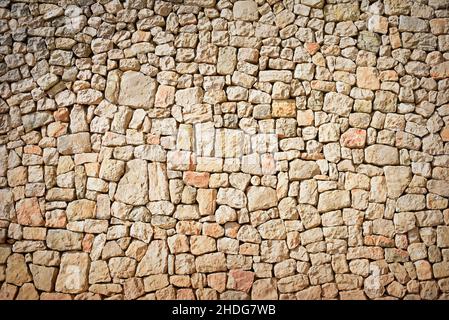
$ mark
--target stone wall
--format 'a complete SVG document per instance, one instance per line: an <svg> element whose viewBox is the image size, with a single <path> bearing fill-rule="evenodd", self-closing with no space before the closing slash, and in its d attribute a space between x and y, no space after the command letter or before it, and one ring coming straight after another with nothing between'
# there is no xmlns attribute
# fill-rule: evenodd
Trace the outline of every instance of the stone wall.
<svg viewBox="0 0 449 320"><path fill-rule="evenodd" d="M417 299L449 298L449 4L448 0L247 0L164 0L38 0L20 1L0 0L0 299L369 299L384 298Z"/></svg>

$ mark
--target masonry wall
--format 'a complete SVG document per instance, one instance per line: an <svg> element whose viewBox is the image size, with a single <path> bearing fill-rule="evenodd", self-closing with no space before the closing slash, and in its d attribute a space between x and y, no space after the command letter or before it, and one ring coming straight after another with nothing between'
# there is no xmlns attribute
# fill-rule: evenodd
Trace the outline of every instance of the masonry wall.
<svg viewBox="0 0 449 320"><path fill-rule="evenodd" d="M0 1L0 299L445 299L449 297L449 6L448 0L386 0L382 1L320 0L188 0L182 1L124 0L58 0Z"/></svg>

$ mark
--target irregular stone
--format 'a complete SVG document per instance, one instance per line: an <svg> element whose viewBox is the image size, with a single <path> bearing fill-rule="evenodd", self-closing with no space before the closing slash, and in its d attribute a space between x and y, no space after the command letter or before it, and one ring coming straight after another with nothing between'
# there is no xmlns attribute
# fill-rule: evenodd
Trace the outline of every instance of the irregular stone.
<svg viewBox="0 0 449 320"><path fill-rule="evenodd" d="M216 272L226 271L226 259L224 253L218 252L214 253L210 253L206 254L200 256L195 259L195 265L197 272L205 272L209 273Z"/></svg>
<svg viewBox="0 0 449 320"><path fill-rule="evenodd" d="M277 287L276 281L273 279L259 279L255 281L254 282L252 288L251 295L251 299L254 300L277 300L278 298Z"/></svg>
<svg viewBox="0 0 449 320"><path fill-rule="evenodd" d="M103 160L100 168L99 177L102 179L109 181L118 182L124 173L125 171L125 164L123 161L111 159L107 159Z"/></svg>
<svg viewBox="0 0 449 320"><path fill-rule="evenodd" d="M233 15L234 19L238 20L249 21L257 21L258 19L258 12L257 3L253 1L249 0L251 1L238 1L234 3L233 10Z"/></svg>
<svg viewBox="0 0 449 320"><path fill-rule="evenodd" d="M388 195L389 198L398 198L405 190L410 183L412 179L412 173L410 167L402 166L385 166L384 169L387 187Z"/></svg>
<svg viewBox="0 0 449 320"><path fill-rule="evenodd" d="M44 220L42 216L41 210L37 198L27 198L19 201L16 206L17 220L19 224L27 226L44 226Z"/></svg>
<svg viewBox="0 0 449 320"><path fill-rule="evenodd" d="M90 261L88 254L83 252L84 253L63 253L61 260L61 264L58 276L56 282L55 290L59 292L74 294L84 292L88 287L88 273L89 269Z"/></svg>
<svg viewBox="0 0 449 320"><path fill-rule="evenodd" d="M249 188L247 193L248 203L248 210L251 211L266 209L276 206L277 202L277 197L276 192L274 189L267 187L253 187L255 186Z"/></svg>
<svg viewBox="0 0 449 320"><path fill-rule="evenodd" d="M341 93L330 92L325 95L324 102L323 111L333 113L338 115L347 117L351 111L353 103L353 99Z"/></svg>
<svg viewBox="0 0 449 320"><path fill-rule="evenodd" d="M96 204L95 201L93 201L85 199L80 199L82 200L76 200L69 203L66 210L67 217L69 221L75 221L87 219L91 219L95 217L96 208Z"/></svg>
<svg viewBox="0 0 449 320"><path fill-rule="evenodd" d="M147 163L145 160L135 159L127 162L126 166L127 166L125 175L121 178L116 190L115 197L116 200L127 204L134 205L145 205L148 201L148 174Z"/></svg>
<svg viewBox="0 0 449 320"><path fill-rule="evenodd" d="M58 229L50 229L47 233L46 243L49 248L54 250L61 251L76 250L80 250L82 245L82 237L83 239L82 233L74 232L68 230Z"/></svg>
<svg viewBox="0 0 449 320"><path fill-rule="evenodd" d="M393 147L384 145L377 144L369 146L365 150L365 162L369 163L382 166L387 165L394 165L399 164L399 154L397 149Z"/></svg>
<svg viewBox="0 0 449 320"><path fill-rule="evenodd" d="M349 191L343 190L336 190L332 191L327 191L319 194L318 209L319 212L325 212L350 207L351 203L351 200Z"/></svg>
<svg viewBox="0 0 449 320"><path fill-rule="evenodd" d="M152 77L146 76L140 72L130 71L125 71L121 77L120 85L120 89L117 102L122 105L129 106L135 108L149 109L153 107L154 103L157 86L157 82Z"/></svg>
<svg viewBox="0 0 449 320"><path fill-rule="evenodd" d="M164 240L153 240L149 245L145 254L145 255L137 266L136 275L138 277L149 275L166 273L168 269L168 248Z"/></svg>
<svg viewBox="0 0 449 320"><path fill-rule="evenodd" d="M57 146L58 152L64 155L70 155L83 153L87 153L91 152L91 143L90 136L88 132L83 132L79 133L71 134L61 136L57 138Z"/></svg>
<svg viewBox="0 0 449 320"><path fill-rule="evenodd" d="M324 16L326 21L344 21L349 20L356 21L359 17L360 13L358 3L341 3L343 4L327 5L324 6Z"/></svg>
<svg viewBox="0 0 449 320"><path fill-rule="evenodd" d="M290 165L289 176L291 180L304 180L312 178L316 175L322 174L321 173L321 171L318 165L313 161L306 161L298 159L294 160L290 163Z"/></svg>
<svg viewBox="0 0 449 320"><path fill-rule="evenodd" d="M23 284L32 280L32 277L28 269L24 256L20 254L14 253L8 257L6 264L6 277L5 279L7 283L13 284L17 286L22 286Z"/></svg>
<svg viewBox="0 0 449 320"><path fill-rule="evenodd" d="M347 131L342 134L340 138L340 142L341 146L349 148L354 149L364 148L366 141L366 139L367 135L366 130L354 128L349 128Z"/></svg>

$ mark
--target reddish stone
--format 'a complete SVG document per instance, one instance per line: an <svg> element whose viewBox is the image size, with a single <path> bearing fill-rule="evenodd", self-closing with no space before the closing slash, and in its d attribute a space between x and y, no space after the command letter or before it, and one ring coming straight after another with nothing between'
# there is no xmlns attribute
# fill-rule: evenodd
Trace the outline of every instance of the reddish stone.
<svg viewBox="0 0 449 320"><path fill-rule="evenodd" d="M372 246L389 247L393 247L396 245L395 244L394 240L383 236L375 235L367 235L364 239L364 240L365 245Z"/></svg>
<svg viewBox="0 0 449 320"><path fill-rule="evenodd" d="M70 119L70 114L68 109L66 108L59 108L59 109L55 111L53 115L56 121L68 122Z"/></svg>
<svg viewBox="0 0 449 320"><path fill-rule="evenodd" d="M44 226L44 221L37 198L27 198L19 201L16 206L17 218L19 224L29 226Z"/></svg>
<svg viewBox="0 0 449 320"><path fill-rule="evenodd" d="M343 147L352 148L362 148L365 146L366 138L366 130L359 129L355 128L351 128L341 135L340 142Z"/></svg>
<svg viewBox="0 0 449 320"><path fill-rule="evenodd" d="M305 43L304 47L310 55L313 55L319 50L320 46L318 43L314 43L314 42L312 43Z"/></svg>
<svg viewBox="0 0 449 320"><path fill-rule="evenodd" d="M228 282L227 283L227 287L230 289L242 291L247 292L249 292L252 286L254 279L254 273L250 271L246 271L239 269L234 269L229 272Z"/></svg>
<svg viewBox="0 0 449 320"><path fill-rule="evenodd" d="M92 234L86 234L83 239L82 243L82 247L84 252L90 253L92 248L94 237L94 235Z"/></svg>
<svg viewBox="0 0 449 320"><path fill-rule="evenodd" d="M186 184L197 188L207 188L209 184L210 174L211 173L205 172L200 172L186 171L184 174L183 179Z"/></svg>

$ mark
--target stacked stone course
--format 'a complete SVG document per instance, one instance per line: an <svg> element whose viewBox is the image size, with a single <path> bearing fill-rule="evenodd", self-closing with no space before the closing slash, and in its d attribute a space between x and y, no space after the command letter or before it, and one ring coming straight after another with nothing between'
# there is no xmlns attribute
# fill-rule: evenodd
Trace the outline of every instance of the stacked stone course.
<svg viewBox="0 0 449 320"><path fill-rule="evenodd" d="M96 0L0 0L0 299L449 299L449 0Z"/></svg>

